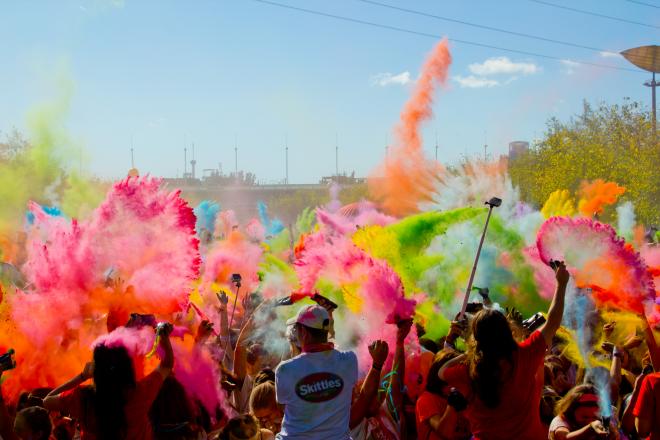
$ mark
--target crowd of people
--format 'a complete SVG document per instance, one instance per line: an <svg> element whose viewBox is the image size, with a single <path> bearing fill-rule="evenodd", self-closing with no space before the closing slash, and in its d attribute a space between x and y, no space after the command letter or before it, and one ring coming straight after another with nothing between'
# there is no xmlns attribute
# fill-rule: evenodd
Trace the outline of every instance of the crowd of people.
<svg viewBox="0 0 660 440"><path fill-rule="evenodd" d="M214 322L201 322L196 339L196 344L219 344L227 354L218 360L223 372L221 385L227 396L227 408L212 414L188 396L176 376L176 360L170 341L171 324L157 324L160 365L147 375L138 379L134 360L122 344L99 343L94 349L93 357L80 374L54 389L26 390L15 403L0 399L0 435L3 440L125 439L318 440L436 439L476 440L660 439L660 374L653 371L660 363L660 352L648 323L644 333L624 340L611 339L616 322L601 322L607 340L594 354L608 360L612 367L586 369L570 360L562 350L560 330L569 274L561 262L554 268L557 285L546 319L524 324L515 309L504 311L486 301L452 323L449 333L437 341L424 336L422 325L415 329L424 352L434 359L419 377L422 393L414 396L405 385L407 355L405 342L415 324L412 320L401 320L396 327L396 347L377 339L368 346L371 365L359 365L355 352L337 350L332 341L341 328L334 328L332 304L304 305L286 327L290 353L285 360L276 356L255 336L255 321L247 318L240 329L231 329L226 295L220 295L218 334L214 335ZM12 364L1 363L0 370L12 369Z"/></svg>

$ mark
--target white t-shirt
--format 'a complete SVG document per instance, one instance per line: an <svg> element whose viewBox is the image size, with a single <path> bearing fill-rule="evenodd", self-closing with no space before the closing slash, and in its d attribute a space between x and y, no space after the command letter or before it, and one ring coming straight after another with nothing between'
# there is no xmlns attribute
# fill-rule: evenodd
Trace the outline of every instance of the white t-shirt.
<svg viewBox="0 0 660 440"><path fill-rule="evenodd" d="M356 355L352 352L342 352L335 350L314 353L304 353L280 364L276 370L276 395L278 403L285 405L284 418L282 424L281 432L277 435L277 439L296 440L351 440L349 425L352 390L357 380L358 368Z"/></svg>

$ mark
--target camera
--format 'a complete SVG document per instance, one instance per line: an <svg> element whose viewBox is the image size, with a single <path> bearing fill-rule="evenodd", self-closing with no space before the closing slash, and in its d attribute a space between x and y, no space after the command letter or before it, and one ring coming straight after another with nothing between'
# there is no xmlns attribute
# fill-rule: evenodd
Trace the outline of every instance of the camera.
<svg viewBox="0 0 660 440"><path fill-rule="evenodd" d="M231 275L231 282L234 284L238 287L240 287L242 279L241 275L237 273L235 273Z"/></svg>
<svg viewBox="0 0 660 440"><path fill-rule="evenodd" d="M158 325L155 316L152 314L147 314L131 313L129 320L126 325L126 327L131 328L137 328L150 327L154 328Z"/></svg>
<svg viewBox="0 0 660 440"><path fill-rule="evenodd" d="M312 300L322 307L326 308L328 311L332 311L338 308L338 305L332 301L317 292L311 298Z"/></svg>
<svg viewBox="0 0 660 440"><path fill-rule="evenodd" d="M14 358L15 351L13 349L9 349L6 353L0 356L0 371L5 371L13 369L16 367L16 362Z"/></svg>
<svg viewBox="0 0 660 440"><path fill-rule="evenodd" d="M540 327L546 322L546 318L544 317L542 313L539 312L527 319L522 322L522 325L524 329L530 332L534 331Z"/></svg>
<svg viewBox="0 0 660 440"><path fill-rule="evenodd" d="M173 330L173 326L171 323L165 322L161 322L156 325L156 334L159 335L169 334Z"/></svg>
<svg viewBox="0 0 660 440"><path fill-rule="evenodd" d="M447 404L453 408L458 412L460 412L466 409L468 405L468 401L456 388L452 387L447 398Z"/></svg>
<svg viewBox="0 0 660 440"><path fill-rule="evenodd" d="M502 202L501 198L493 197L488 201L484 203L492 207L497 207L501 206Z"/></svg>

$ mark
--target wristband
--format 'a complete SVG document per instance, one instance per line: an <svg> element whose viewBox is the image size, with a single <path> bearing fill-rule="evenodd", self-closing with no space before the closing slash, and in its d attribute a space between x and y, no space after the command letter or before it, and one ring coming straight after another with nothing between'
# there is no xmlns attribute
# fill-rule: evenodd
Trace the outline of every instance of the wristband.
<svg viewBox="0 0 660 440"><path fill-rule="evenodd" d="M612 356L615 357L617 357L621 359L623 357L623 353L624 352L620 351L616 346L613 350Z"/></svg>
<svg viewBox="0 0 660 440"><path fill-rule="evenodd" d="M382 371L383 365L377 366L374 364L372 364L372 369L379 371Z"/></svg>

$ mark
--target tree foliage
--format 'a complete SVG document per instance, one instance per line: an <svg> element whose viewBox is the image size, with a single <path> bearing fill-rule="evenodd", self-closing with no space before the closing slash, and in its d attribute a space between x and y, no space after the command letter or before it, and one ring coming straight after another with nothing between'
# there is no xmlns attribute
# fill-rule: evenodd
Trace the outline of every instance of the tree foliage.
<svg viewBox="0 0 660 440"><path fill-rule="evenodd" d="M633 202L638 219L646 225L657 224L660 220L658 205L660 198L660 149L652 130L651 114L640 104L626 99L623 104L593 106L585 101L582 114L563 122L555 118L549 120L544 138L526 152L509 161L509 170L513 183L519 187L524 200L540 207L553 191L564 188L575 193L583 180L603 179L615 182L627 188L623 198Z"/></svg>

